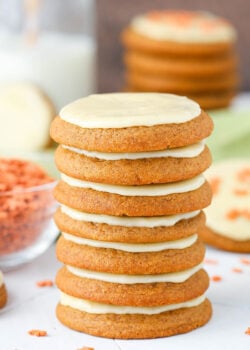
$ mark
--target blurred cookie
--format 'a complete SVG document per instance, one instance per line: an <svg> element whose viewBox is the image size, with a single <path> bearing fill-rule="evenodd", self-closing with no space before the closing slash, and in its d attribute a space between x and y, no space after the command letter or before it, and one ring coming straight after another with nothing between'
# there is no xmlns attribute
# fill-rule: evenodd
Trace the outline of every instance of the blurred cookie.
<svg viewBox="0 0 250 350"><path fill-rule="evenodd" d="M7 292L3 279L3 275L1 271L0 272L0 308L4 307L7 302Z"/></svg>
<svg viewBox="0 0 250 350"><path fill-rule="evenodd" d="M207 218L206 227L199 230L200 236L204 242L221 249L225 250L245 253L250 252L250 161L246 159L230 159L216 163L206 172L207 178L211 185L214 193L212 204L205 210Z"/></svg>

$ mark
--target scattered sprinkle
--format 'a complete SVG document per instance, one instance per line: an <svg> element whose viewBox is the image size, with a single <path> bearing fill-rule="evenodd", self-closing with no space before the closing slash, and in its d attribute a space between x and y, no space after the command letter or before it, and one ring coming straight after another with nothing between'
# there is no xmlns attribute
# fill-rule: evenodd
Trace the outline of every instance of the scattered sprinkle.
<svg viewBox="0 0 250 350"><path fill-rule="evenodd" d="M241 189L235 189L234 192L235 195L239 196L243 196L248 195L249 192L247 190Z"/></svg>
<svg viewBox="0 0 250 350"><path fill-rule="evenodd" d="M84 347L77 349L78 350L94 350L94 348L90 347Z"/></svg>
<svg viewBox="0 0 250 350"><path fill-rule="evenodd" d="M239 268L235 267L237 268L232 268L232 271L236 273L241 273L244 271L240 268Z"/></svg>
<svg viewBox="0 0 250 350"><path fill-rule="evenodd" d="M245 332L245 334L250 335L250 327L248 327Z"/></svg>
<svg viewBox="0 0 250 350"><path fill-rule="evenodd" d="M209 181L210 184L212 189L213 195L216 195L219 191L219 187L221 183L221 178L217 177L212 177L214 178L210 178Z"/></svg>
<svg viewBox="0 0 250 350"><path fill-rule="evenodd" d="M217 275L213 276L211 276L211 280L215 282L218 282L222 280L222 277Z"/></svg>
<svg viewBox="0 0 250 350"><path fill-rule="evenodd" d="M250 265L250 259L248 258L241 258L240 261L241 263L246 265Z"/></svg>
<svg viewBox="0 0 250 350"><path fill-rule="evenodd" d="M219 262L215 259L206 258L204 261L204 263L211 265L217 265L218 263Z"/></svg>
<svg viewBox="0 0 250 350"><path fill-rule="evenodd" d="M29 331L28 330L28 334L32 336L42 337L47 336L47 331L41 330L36 330L34 329Z"/></svg>
<svg viewBox="0 0 250 350"><path fill-rule="evenodd" d="M50 287L54 285L54 282L51 280L42 280L40 281L39 281L35 284L39 287Z"/></svg>
<svg viewBox="0 0 250 350"><path fill-rule="evenodd" d="M227 211L226 217L227 219L232 220L239 219L237 218L242 217L248 220L250 220L250 212L249 210L245 210L231 209L228 213Z"/></svg>
<svg viewBox="0 0 250 350"><path fill-rule="evenodd" d="M250 178L250 168L246 168L242 169L238 174L238 177L239 181L244 182L249 182Z"/></svg>

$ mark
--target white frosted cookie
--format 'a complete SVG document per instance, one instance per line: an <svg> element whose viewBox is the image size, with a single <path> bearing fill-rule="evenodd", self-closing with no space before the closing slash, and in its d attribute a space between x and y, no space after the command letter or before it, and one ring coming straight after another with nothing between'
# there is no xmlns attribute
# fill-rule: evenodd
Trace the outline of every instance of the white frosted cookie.
<svg viewBox="0 0 250 350"><path fill-rule="evenodd" d="M136 17L132 20L131 27L135 32L149 38L161 41L173 41L183 43L200 43L227 42L234 41L236 34L235 30L227 21L208 12L202 11L175 11L167 10L165 11L153 11Z"/></svg>
<svg viewBox="0 0 250 350"><path fill-rule="evenodd" d="M210 244L223 249L242 252L250 252L250 160L244 159L232 159L220 162L212 166L206 173L207 178L213 189L213 200L211 205L205 209L207 218L206 227L201 234L204 241Z"/></svg>

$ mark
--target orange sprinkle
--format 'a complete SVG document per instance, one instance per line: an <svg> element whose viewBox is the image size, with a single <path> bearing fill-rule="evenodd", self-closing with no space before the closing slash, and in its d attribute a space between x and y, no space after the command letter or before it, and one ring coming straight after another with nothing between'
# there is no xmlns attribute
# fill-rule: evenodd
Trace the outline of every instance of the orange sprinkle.
<svg viewBox="0 0 250 350"><path fill-rule="evenodd" d="M243 196L248 195L248 191L247 190L239 189L235 189L234 192L235 195L239 196Z"/></svg>
<svg viewBox="0 0 250 350"><path fill-rule="evenodd" d="M250 220L250 211L248 210L243 210L233 209L229 211L226 215L227 219L232 220L238 219L239 217L243 217L248 220Z"/></svg>
<svg viewBox="0 0 250 350"><path fill-rule="evenodd" d="M217 265L218 263L218 261L214 259L211 259L207 258L203 261L207 264L213 265Z"/></svg>
<svg viewBox="0 0 250 350"><path fill-rule="evenodd" d="M215 177L210 179L209 178L209 182L211 186L213 194L216 195L219 191L219 187L221 183L222 179L221 181L221 178L217 177Z"/></svg>
<svg viewBox="0 0 250 350"><path fill-rule="evenodd" d="M171 22L180 26L187 26L191 24L192 20L198 16L199 16L199 14L195 12L185 11L172 11L167 10L165 11L152 11L147 14L147 17L152 20L156 21L165 22Z"/></svg>
<svg viewBox="0 0 250 350"><path fill-rule="evenodd" d="M77 350L94 350L94 348L90 347L83 347L79 349Z"/></svg>
<svg viewBox="0 0 250 350"><path fill-rule="evenodd" d="M35 284L39 287L50 287L54 285L54 284L52 280L42 280L40 281L39 281Z"/></svg>
<svg viewBox="0 0 250 350"><path fill-rule="evenodd" d="M241 273L244 271L240 268L232 268L232 271L236 273Z"/></svg>
<svg viewBox="0 0 250 350"><path fill-rule="evenodd" d="M226 218L230 220L234 220L238 218L240 215L240 211L236 209L234 209L230 210L226 215Z"/></svg>
<svg viewBox="0 0 250 350"><path fill-rule="evenodd" d="M37 330L33 329L33 330L28 331L28 334L33 336L42 337L47 336L47 332L43 330Z"/></svg>
<svg viewBox="0 0 250 350"><path fill-rule="evenodd" d="M202 23L201 22L201 27L203 30L208 32L213 30L222 25L221 24L221 23L215 20L207 20Z"/></svg>
<svg viewBox="0 0 250 350"><path fill-rule="evenodd" d="M213 276L211 278L212 281L217 282L218 282L222 280L222 277L217 275Z"/></svg>
<svg viewBox="0 0 250 350"><path fill-rule="evenodd" d="M241 263L246 265L250 265L250 259L248 258L241 258L240 261Z"/></svg>
<svg viewBox="0 0 250 350"><path fill-rule="evenodd" d="M250 327L248 327L245 332L245 334L250 335Z"/></svg>
<svg viewBox="0 0 250 350"><path fill-rule="evenodd" d="M242 210L241 215L242 213L242 216L249 220L250 220L250 211L248 210Z"/></svg>
<svg viewBox="0 0 250 350"><path fill-rule="evenodd" d="M244 182L249 182L250 180L250 168L245 168L243 169L238 173L238 177L239 181Z"/></svg>

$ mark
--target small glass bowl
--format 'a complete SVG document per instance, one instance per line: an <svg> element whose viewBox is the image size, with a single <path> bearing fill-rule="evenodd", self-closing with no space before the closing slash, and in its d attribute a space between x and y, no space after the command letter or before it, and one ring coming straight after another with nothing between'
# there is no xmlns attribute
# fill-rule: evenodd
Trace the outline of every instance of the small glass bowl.
<svg viewBox="0 0 250 350"><path fill-rule="evenodd" d="M11 269L28 262L42 254L52 243L57 237L59 232L53 220L53 215L56 209L57 205L52 193L57 181L53 181L48 183L28 188L23 188L19 190L2 192L0 194L0 269L4 271Z"/></svg>

